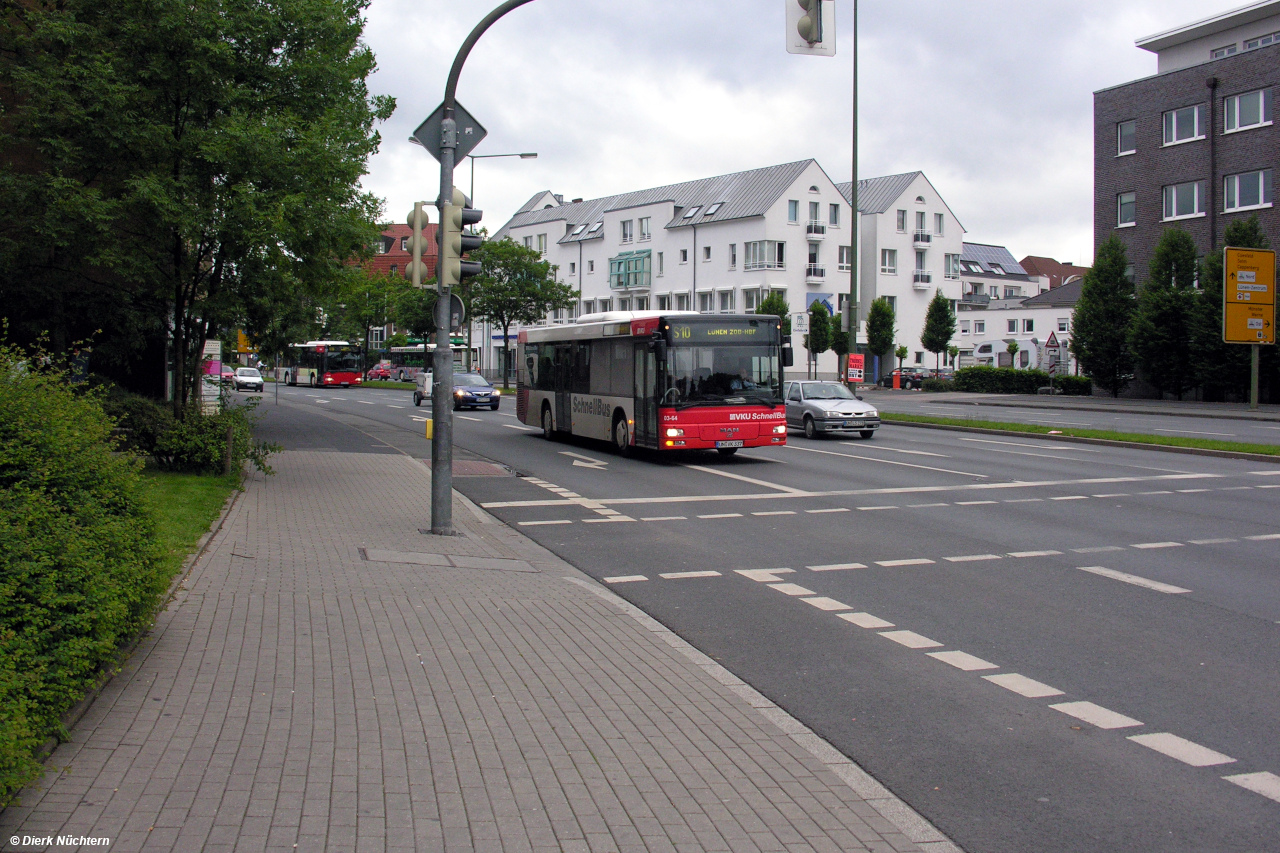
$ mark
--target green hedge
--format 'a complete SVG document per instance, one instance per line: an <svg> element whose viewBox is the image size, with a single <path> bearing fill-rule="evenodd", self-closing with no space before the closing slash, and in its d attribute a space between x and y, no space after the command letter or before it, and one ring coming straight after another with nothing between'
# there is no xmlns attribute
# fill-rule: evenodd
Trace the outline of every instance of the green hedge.
<svg viewBox="0 0 1280 853"><path fill-rule="evenodd" d="M1050 385L1050 377L1046 372L1039 370L975 366L957 369L954 380L954 390L981 393L1024 394L1037 394L1039 389ZM1055 376L1052 383L1064 394L1086 396L1092 394L1092 383L1087 377Z"/></svg>
<svg viewBox="0 0 1280 853"><path fill-rule="evenodd" d="M102 666L147 625L167 586L156 541L155 524L139 473L141 465L135 454L119 452L115 422L104 412L98 392L85 393L58 371L34 371L20 351L0 346L0 804L41 772L34 752L48 737L62 735L59 718L83 697Z"/></svg>
<svg viewBox="0 0 1280 853"><path fill-rule="evenodd" d="M923 381L922 388L923 392L947 392L957 390L954 381L949 379L930 378Z"/></svg>

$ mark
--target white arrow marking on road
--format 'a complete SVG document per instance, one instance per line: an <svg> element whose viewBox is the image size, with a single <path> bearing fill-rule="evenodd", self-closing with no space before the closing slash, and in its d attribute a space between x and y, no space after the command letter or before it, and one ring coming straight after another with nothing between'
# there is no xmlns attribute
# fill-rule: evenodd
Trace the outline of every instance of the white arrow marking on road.
<svg viewBox="0 0 1280 853"><path fill-rule="evenodd" d="M559 454L575 458L572 465L576 467L583 467L598 470L605 470L608 463L607 461L567 451L561 451Z"/></svg>

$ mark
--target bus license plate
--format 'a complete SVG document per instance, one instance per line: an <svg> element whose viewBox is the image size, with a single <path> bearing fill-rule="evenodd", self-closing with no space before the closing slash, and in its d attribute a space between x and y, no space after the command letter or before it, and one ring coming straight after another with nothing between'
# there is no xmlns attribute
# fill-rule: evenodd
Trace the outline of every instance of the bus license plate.
<svg viewBox="0 0 1280 853"><path fill-rule="evenodd" d="M740 448L744 446L744 440L727 440L725 441L716 441L715 444L716 448Z"/></svg>

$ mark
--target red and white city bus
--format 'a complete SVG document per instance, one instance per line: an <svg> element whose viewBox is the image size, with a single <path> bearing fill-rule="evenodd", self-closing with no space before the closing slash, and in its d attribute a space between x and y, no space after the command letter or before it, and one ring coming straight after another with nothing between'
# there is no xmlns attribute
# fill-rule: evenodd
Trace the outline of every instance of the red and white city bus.
<svg viewBox="0 0 1280 853"><path fill-rule="evenodd" d="M790 364L791 349L783 350L780 318L764 315L616 312L583 316L576 323L526 329L519 333L517 417L526 424L541 427L547 438L568 434L610 441L623 455L638 447L659 450L713 449L730 456L742 447L779 446L786 444L785 404L782 395L782 369Z"/></svg>
<svg viewBox="0 0 1280 853"><path fill-rule="evenodd" d="M290 385L304 384L313 387L325 387L361 385L363 376L362 350L361 345L339 340L335 341L322 340L293 345L289 347L285 366L280 369L281 375L276 378Z"/></svg>

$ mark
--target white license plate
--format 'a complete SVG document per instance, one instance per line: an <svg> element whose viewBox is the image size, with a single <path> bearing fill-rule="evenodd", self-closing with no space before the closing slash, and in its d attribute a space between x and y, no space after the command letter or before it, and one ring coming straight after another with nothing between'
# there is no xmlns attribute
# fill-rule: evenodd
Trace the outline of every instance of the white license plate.
<svg viewBox="0 0 1280 853"><path fill-rule="evenodd" d="M716 448L740 448L744 446L744 440L727 440L725 441L716 441L715 444Z"/></svg>

